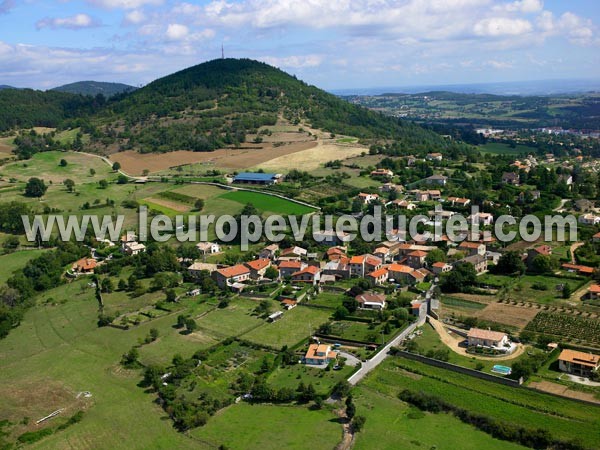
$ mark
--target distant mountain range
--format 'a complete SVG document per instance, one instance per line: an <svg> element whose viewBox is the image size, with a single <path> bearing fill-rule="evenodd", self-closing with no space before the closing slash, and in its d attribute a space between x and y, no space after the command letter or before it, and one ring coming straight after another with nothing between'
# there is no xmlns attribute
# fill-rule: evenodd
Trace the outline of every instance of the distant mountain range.
<svg viewBox="0 0 600 450"><path fill-rule="evenodd" d="M120 83L89 81L82 81L68 84L54 88L51 90L73 94L90 95L94 96L101 94L108 98L118 94L131 92L137 89L136 87Z"/></svg>
<svg viewBox="0 0 600 450"><path fill-rule="evenodd" d="M423 85L367 88L358 88L338 89L330 90L333 94L342 96L353 95L378 95L394 93L399 94L421 94L433 91L442 91L466 94L487 94L507 96L517 95L521 96L546 95L552 95L600 91L600 80L578 79L564 79L560 80L548 80L505 82L498 82L463 84L435 85Z"/></svg>
<svg viewBox="0 0 600 450"><path fill-rule="evenodd" d="M0 85L0 90L5 89L18 89L14 87L13 86L5 85Z"/></svg>

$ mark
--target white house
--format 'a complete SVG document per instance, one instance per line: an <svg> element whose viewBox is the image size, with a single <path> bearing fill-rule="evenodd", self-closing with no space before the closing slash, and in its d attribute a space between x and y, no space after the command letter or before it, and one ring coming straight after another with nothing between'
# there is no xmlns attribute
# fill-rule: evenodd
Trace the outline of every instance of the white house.
<svg viewBox="0 0 600 450"><path fill-rule="evenodd" d="M221 248L219 244L218 243L210 242L199 242L196 246L202 255L219 253L221 252Z"/></svg>

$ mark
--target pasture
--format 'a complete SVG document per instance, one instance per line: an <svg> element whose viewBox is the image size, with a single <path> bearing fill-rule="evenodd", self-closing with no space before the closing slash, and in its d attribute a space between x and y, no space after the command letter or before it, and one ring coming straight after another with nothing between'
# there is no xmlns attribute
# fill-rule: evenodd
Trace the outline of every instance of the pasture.
<svg viewBox="0 0 600 450"><path fill-rule="evenodd" d="M414 361L398 358L388 358L371 374L364 380L364 386L390 396L395 396L403 389L426 392L460 408L491 417L497 420L516 424L531 429L544 429L556 438L566 440L576 440L589 448L597 448L600 443L600 439L597 434L589 431L600 427L600 406L588 405L526 389L512 388L491 382L474 378Z"/></svg>
<svg viewBox="0 0 600 450"><path fill-rule="evenodd" d="M353 391L354 400L357 407L357 414L365 416L367 420L364 429L357 434L355 448L368 450L391 449L407 449L412 450L427 449L452 450L456 449L473 450L485 449L494 450L514 450L526 448L519 445L495 439L469 425L462 423L459 419L447 414L439 414L423 413L401 401L392 393L383 393L370 387L360 386Z"/></svg>
<svg viewBox="0 0 600 450"><path fill-rule="evenodd" d="M32 177L37 177L42 179L47 183L61 183L66 179L72 179L77 184L97 181L101 179L109 179L117 177L110 167L99 158L76 152L69 152L52 151L34 154L31 159L9 163L10 164L0 167L0 175L7 178L14 178L20 181L26 181ZM61 167L59 164L62 159L67 160L67 166ZM96 173L93 177L90 173L90 169L94 169Z"/></svg>
<svg viewBox="0 0 600 450"><path fill-rule="evenodd" d="M524 154L535 153L535 149L531 147L525 145L517 144L514 149L508 144L501 143L495 142L488 142L488 143L478 146L480 152L485 153L489 153L499 155L517 155Z"/></svg>
<svg viewBox="0 0 600 450"><path fill-rule="evenodd" d="M252 405L241 403L229 407L212 417L204 427L192 431L191 435L202 442L207 442L214 448L223 445L234 450L253 450L306 449L308 444L312 450L328 450L335 447L341 439L341 426L329 410L310 410L306 407L296 406Z"/></svg>
<svg viewBox="0 0 600 450"><path fill-rule="evenodd" d="M15 271L21 270L25 266L29 260L41 255L45 250L30 249L26 250L22 250L0 256L0 267L3 267L0 271L0 285L4 285L8 279L13 275Z"/></svg>
<svg viewBox="0 0 600 450"><path fill-rule="evenodd" d="M304 339L308 338L320 325L328 321L331 311L314 308L299 306L289 311L286 311L281 319L273 323L267 323L241 336L243 339L278 350L284 345L293 346L299 343Z"/></svg>
<svg viewBox="0 0 600 450"><path fill-rule="evenodd" d="M281 198L263 194L245 191L234 191L232 192L228 192L219 196L219 199L231 200L244 205L251 203L261 212L288 215L299 215L306 214L316 211L312 208L298 204Z"/></svg>

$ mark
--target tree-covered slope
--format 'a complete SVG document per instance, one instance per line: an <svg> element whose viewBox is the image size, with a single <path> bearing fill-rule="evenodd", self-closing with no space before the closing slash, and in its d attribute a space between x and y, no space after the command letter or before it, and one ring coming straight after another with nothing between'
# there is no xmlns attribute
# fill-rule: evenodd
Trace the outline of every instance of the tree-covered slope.
<svg viewBox="0 0 600 450"><path fill-rule="evenodd" d="M126 84L118 83L91 81L81 81L79 82L71 83L51 89L54 91L64 92L74 94L94 96L101 94L108 98L109 98L115 95L124 93L131 92L138 88Z"/></svg>
<svg viewBox="0 0 600 450"><path fill-rule="evenodd" d="M36 126L57 127L66 120L86 116L99 109L100 105L94 98L53 91L40 91L28 89L0 89L0 132L15 128L28 128Z"/></svg>

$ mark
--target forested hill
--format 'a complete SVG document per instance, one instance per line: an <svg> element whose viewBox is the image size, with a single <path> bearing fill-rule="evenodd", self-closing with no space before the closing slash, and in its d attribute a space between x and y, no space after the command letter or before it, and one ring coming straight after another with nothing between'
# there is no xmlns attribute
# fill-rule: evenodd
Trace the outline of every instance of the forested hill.
<svg viewBox="0 0 600 450"><path fill-rule="evenodd" d="M52 89L54 91L65 92L73 94L77 94L94 96L101 94L107 98L109 98L115 95L124 93L131 92L138 88L126 84L118 83L91 81L81 81L57 87Z"/></svg>
<svg viewBox="0 0 600 450"><path fill-rule="evenodd" d="M103 99L98 99L54 91L40 91L29 89L0 89L0 132L12 129L29 128L36 126L57 127L64 123L66 119L76 119L89 116L100 109L104 103Z"/></svg>
<svg viewBox="0 0 600 450"><path fill-rule="evenodd" d="M192 67L157 80L138 90L108 99L69 94L55 91L8 90L0 92L0 130L10 127L26 127L36 125L72 127L82 126L91 138L91 148L101 152L133 149L142 152L165 152L177 150L210 151L220 147L241 145L249 134L255 134L260 126L273 126L281 117L300 127L305 124L328 132L358 137L369 143L393 140L396 151L442 150L451 144L435 133L412 123L389 117L360 106L351 104L267 64L247 59L218 59Z"/></svg>

